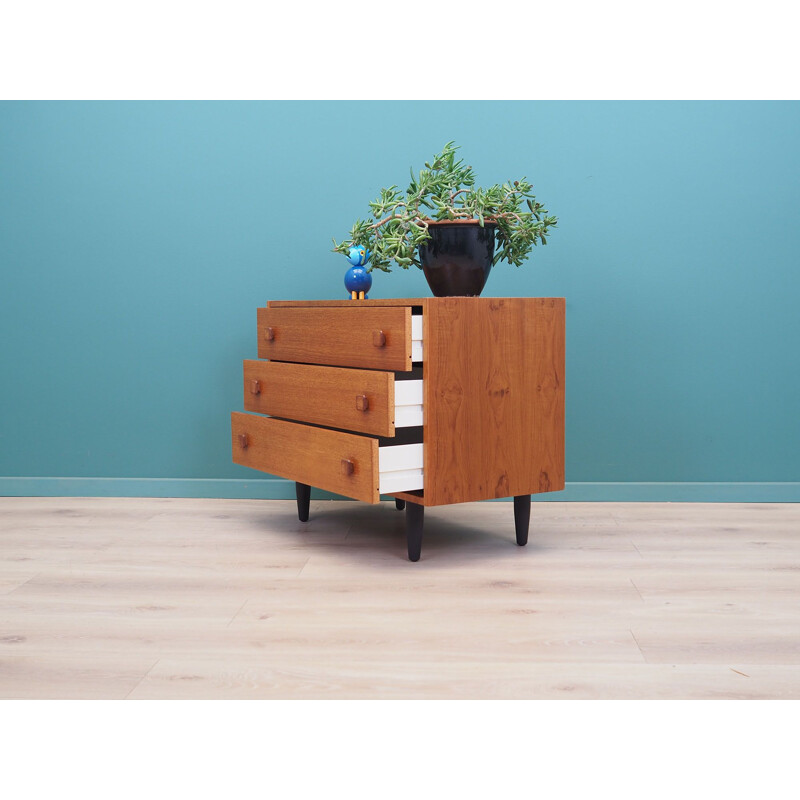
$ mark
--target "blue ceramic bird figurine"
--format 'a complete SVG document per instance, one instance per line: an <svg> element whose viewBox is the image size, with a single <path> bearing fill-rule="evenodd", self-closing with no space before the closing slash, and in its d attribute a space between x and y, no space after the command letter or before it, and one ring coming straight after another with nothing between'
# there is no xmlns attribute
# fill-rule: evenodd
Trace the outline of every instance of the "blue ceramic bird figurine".
<svg viewBox="0 0 800 800"><path fill-rule="evenodd" d="M346 272L345 279L345 286L350 294L351 299L368 299L366 293L371 288L372 282L371 274L364 268L370 256L370 251L363 246L353 245L350 249L347 259L353 266Z"/></svg>

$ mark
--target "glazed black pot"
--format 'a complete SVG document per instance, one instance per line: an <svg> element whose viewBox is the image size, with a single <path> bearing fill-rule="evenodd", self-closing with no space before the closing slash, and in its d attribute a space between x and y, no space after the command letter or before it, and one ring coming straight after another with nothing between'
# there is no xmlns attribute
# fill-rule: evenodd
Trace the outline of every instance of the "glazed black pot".
<svg viewBox="0 0 800 800"><path fill-rule="evenodd" d="M419 247L420 261L427 281L434 296L479 296L491 270L494 253L496 223L486 222L482 228L476 220L453 220L449 221L430 221L428 230L432 238Z"/></svg>

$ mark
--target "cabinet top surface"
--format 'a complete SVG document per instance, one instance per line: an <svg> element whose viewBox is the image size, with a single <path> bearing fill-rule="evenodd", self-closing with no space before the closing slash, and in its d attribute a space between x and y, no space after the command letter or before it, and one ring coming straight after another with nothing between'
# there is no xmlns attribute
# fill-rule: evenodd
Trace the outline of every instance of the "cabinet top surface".
<svg viewBox="0 0 800 800"><path fill-rule="evenodd" d="M524 299L551 300L558 300L563 302L565 298L512 298L478 297L427 297L425 298L395 298L355 300L350 299L334 300L274 300L268 301L267 306L272 308L287 307L380 307L403 306L426 306L433 303L448 302L455 300L472 303L486 303Z"/></svg>

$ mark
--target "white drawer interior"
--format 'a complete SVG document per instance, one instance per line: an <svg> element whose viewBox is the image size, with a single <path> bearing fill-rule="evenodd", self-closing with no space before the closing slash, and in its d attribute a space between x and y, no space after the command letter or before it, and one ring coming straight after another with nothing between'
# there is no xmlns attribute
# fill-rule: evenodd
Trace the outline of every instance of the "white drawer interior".
<svg viewBox="0 0 800 800"><path fill-rule="evenodd" d="M423 489L423 443L384 446L379 448L379 491L384 494L396 492Z"/></svg>
<svg viewBox="0 0 800 800"><path fill-rule="evenodd" d="M411 321L412 337L412 362L421 362L423 359L423 336L422 315L412 315Z"/></svg>
<svg viewBox="0 0 800 800"><path fill-rule="evenodd" d="M423 425L423 380L395 380L395 427L410 427Z"/></svg>

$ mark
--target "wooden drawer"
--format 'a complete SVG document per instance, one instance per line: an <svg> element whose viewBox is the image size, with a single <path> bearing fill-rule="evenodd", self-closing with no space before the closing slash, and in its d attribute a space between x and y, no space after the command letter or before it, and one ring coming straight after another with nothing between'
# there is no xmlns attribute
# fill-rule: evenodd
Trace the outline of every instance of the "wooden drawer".
<svg viewBox="0 0 800 800"><path fill-rule="evenodd" d="M235 463L373 504L379 501L380 492L389 493L423 488L423 444L379 446L378 439L249 414L234 412L231 416L232 440L232 456Z"/></svg>
<svg viewBox="0 0 800 800"><path fill-rule="evenodd" d="M421 359L421 320L413 326L419 333L417 344L412 346L412 315L410 307L393 307L277 308L258 308L258 357L281 361L344 366L397 371L411 371L413 358Z"/></svg>
<svg viewBox="0 0 800 800"><path fill-rule="evenodd" d="M422 425L422 380L395 381L395 373L248 359L244 363L244 408L249 411L326 426L389 437L395 435L395 427Z"/></svg>

